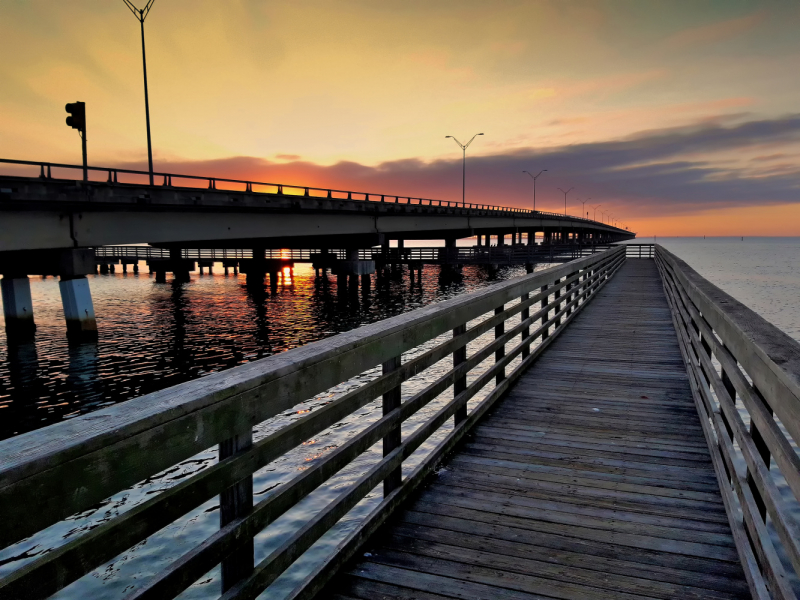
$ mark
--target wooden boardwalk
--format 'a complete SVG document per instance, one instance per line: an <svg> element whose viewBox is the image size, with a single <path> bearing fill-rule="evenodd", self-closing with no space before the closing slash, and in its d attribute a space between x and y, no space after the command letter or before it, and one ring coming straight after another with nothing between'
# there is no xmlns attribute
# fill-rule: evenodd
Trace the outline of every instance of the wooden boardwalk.
<svg viewBox="0 0 800 600"><path fill-rule="evenodd" d="M650 260L629 260L607 285L478 427L432 483L373 540L362 560L339 575L319 597L345 599L505 599L750 598L698 418L656 265Z"/></svg>

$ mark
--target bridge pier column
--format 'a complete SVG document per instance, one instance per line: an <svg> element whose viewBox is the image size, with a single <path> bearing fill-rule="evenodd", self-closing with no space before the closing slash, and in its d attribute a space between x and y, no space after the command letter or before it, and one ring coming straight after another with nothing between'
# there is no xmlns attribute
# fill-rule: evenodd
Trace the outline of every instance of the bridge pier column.
<svg viewBox="0 0 800 600"><path fill-rule="evenodd" d="M67 335L73 337L93 337L97 335L97 325L88 281L85 275L71 278L61 277L59 285L67 328Z"/></svg>
<svg viewBox="0 0 800 600"><path fill-rule="evenodd" d="M2 296L7 336L11 338L24 338L33 336L36 329L33 312L29 278L25 276L4 276L0 283L2 290Z"/></svg>

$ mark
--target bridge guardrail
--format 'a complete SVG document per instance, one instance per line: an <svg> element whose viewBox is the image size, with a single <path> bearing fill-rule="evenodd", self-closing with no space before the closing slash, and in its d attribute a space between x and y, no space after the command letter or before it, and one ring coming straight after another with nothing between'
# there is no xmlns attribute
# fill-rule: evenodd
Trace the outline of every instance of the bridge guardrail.
<svg viewBox="0 0 800 600"><path fill-rule="evenodd" d="M496 212L506 214L536 215L580 221L597 225L596 221L585 218L542 211L536 211L514 207L505 207L497 205L466 203L400 195L307 186L216 177L154 172L153 177L163 178L162 186L197 188L197 186L176 186L172 181L204 182L209 190L216 190L219 183L244 186L244 192L283 195L296 195L312 197L337 198L358 201L425 205ZM0 159L0 164L4 164L39 167L40 171L39 177L43 179L52 179L52 169L56 168L79 172L82 180L84 169L83 165L4 159ZM144 171L107 167L87 166L87 172L107 174L107 183L120 185L119 175L123 174L142 177L150 175L149 171ZM633 233L602 222L601 225L626 233ZM353 198L354 194L362 198Z"/></svg>
<svg viewBox="0 0 800 600"><path fill-rule="evenodd" d="M800 438L800 344L745 306L703 278L683 261L662 247L656 245L656 260L661 273L690 381L741 560L754 598L796 599L793 589L800 573L800 530L795 516L800 506L800 459L797 448ZM785 481L787 494L782 494L778 486L781 479ZM794 571L787 573L784 562Z"/></svg>
<svg viewBox="0 0 800 600"><path fill-rule="evenodd" d="M335 552L319 563L294 592L292 598L310 598L384 521L564 328L625 261L625 250L617 247L569 263L515 279L219 373L214 374L0 442L0 545L4 548L219 443L219 463L198 472L25 564L0 580L0 597L43 598L66 586L211 499L220 496L222 528L141 585L128 598L173 598L221 562L224 598L254 598L377 486L383 483L384 498L337 547ZM384 416L355 433L347 442L309 463L307 468L254 503L252 474L380 397ZM285 534L279 546L258 564L254 564L253 537L381 440L384 454L296 531ZM254 442L252 427L380 364L382 374ZM401 403L401 383L452 356L452 368ZM438 431L443 437L404 480L400 474L404 462ZM436 411L402 440L401 425L428 404ZM417 354L403 361L403 354L415 349Z"/></svg>
<svg viewBox="0 0 800 600"><path fill-rule="evenodd" d="M368 248L359 250L359 260L392 260L432 262L445 258L454 262L474 263L509 260L521 262L527 259L534 261L564 257L577 258L606 250L612 246L605 244L556 244L544 246L481 246L448 248L442 247L418 247L396 248ZM170 249L150 246L102 246L94 249L96 258L149 260L170 258ZM206 261L229 261L248 260L253 258L252 249L237 249L185 248L180 251L183 259ZM302 262L310 262L314 260L314 256L324 254L322 249L265 249L265 258ZM327 249L327 253L338 259L345 260L348 256L348 249ZM628 251L628 256L632 257L637 255Z"/></svg>

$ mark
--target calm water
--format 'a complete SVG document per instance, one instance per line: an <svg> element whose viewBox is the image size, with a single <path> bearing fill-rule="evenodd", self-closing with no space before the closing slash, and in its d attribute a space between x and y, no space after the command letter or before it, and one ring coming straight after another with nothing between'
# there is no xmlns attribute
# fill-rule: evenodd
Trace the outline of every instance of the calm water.
<svg viewBox="0 0 800 600"><path fill-rule="evenodd" d="M218 266L215 275L193 273L190 282L157 284L142 263L140 273L89 276L99 331L98 343L67 344L57 278L30 278L37 332L34 343L7 345L3 322L0 329L0 439L28 431L111 404L302 345L492 283L483 268L466 267L463 281L457 282L440 277L438 268L426 268L421 284L410 285L407 272L399 279L382 279L380 286L374 275L369 291L339 295L333 276L328 287L320 284L309 265L297 265L293 279L288 272L276 288L246 285L245 275L224 276ZM500 269L495 280L524 274L523 268Z"/></svg>
<svg viewBox="0 0 800 600"><path fill-rule="evenodd" d="M421 283L410 284L407 273L398 279L374 280L368 290L339 295L333 278L327 288L316 281L310 267L299 266L275 288L246 286L244 276L193 275L189 283L156 284L142 264L142 274L92 276L90 280L100 332L98 343L70 345L66 341L57 279L32 279L32 291L38 329L34 343L8 346L0 328L0 437L11 436L213 372L298 346L493 283L482 268L465 268L463 281L454 282L441 277L437 268L426 268ZM705 276L795 338L800 340L800 276L794 268L800 257L800 238L714 238L661 238L657 240ZM59 593L59 598L117 598L143 578L158 571L218 529L218 506L214 499ZM96 526L216 461L215 447L153 478L0 553L0 575ZM379 400L253 475L257 501L380 415ZM256 537L257 561L266 556L286 535L296 529L381 456L378 445ZM379 498L374 492L262 596L281 597L313 562L333 546ZM256 440L377 375L374 369L261 425L256 431ZM205 598L218 596L219 574L215 568L181 597ZM415 393L449 367L440 363L403 386L404 399ZM445 394L404 425L406 436L450 398ZM433 438L407 464L409 470L437 441ZM521 275L523 269L505 269L497 273L498 280ZM436 344L435 340L408 354L408 358Z"/></svg>
<svg viewBox="0 0 800 600"><path fill-rule="evenodd" d="M481 267L466 267L459 282L442 276L438 268L426 267L421 281L410 282L407 272L396 278L372 278L370 288L339 294L333 277L327 287L315 278L310 266L299 265L276 286L247 286L245 276L192 274L190 283L156 284L143 265L142 273L90 276L90 281L100 334L97 343L70 345L66 341L57 280L35 278L31 283L37 326L36 340L32 343L0 347L0 395L3 435L7 437L210 373L276 353L502 280L524 274L524 268L503 269L491 276ZM62 598L118 598L140 579L160 570L218 529L219 517L216 498L57 594ZM212 448L8 549L0 551L0 576L123 512L190 475L217 462L216 448ZM381 403L379 399L253 475L256 501L381 416ZM382 456L379 443L256 538L256 560L262 559L289 533L295 530ZM307 570L309 565L332 547L381 496L373 492L270 588L268 597L282 597ZM254 432L257 440L380 374L375 368L260 425ZM446 359L402 386L403 398L410 397L451 368ZM216 568L183 595L189 598L206 598L218 596L219 574ZM404 424L403 435L408 435L452 397L450 390ZM407 473L448 432L446 427L403 465ZM423 352L443 340L435 340L404 355L405 360ZM470 353L493 337L491 331L470 344ZM472 381L491 365L491 360L469 375ZM491 385L472 401L472 406L493 389Z"/></svg>
<svg viewBox="0 0 800 600"><path fill-rule="evenodd" d="M701 238L659 238L657 242L684 260L704 277L756 312L795 339L800 341L800 238L794 237L778 238L739 237ZM653 238L644 238L635 241L643 243L651 242Z"/></svg>

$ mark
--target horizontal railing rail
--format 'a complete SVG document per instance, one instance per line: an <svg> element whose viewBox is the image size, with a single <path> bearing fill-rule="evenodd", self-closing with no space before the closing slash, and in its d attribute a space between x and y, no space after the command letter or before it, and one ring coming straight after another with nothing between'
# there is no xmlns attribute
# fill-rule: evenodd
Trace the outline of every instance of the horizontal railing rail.
<svg viewBox="0 0 800 600"><path fill-rule="evenodd" d="M653 244L625 243L626 251L626 256L629 258L642 258L653 259L655 255L655 245Z"/></svg>
<svg viewBox="0 0 800 600"><path fill-rule="evenodd" d="M162 186L179 187L174 180L179 181L202 183L202 187L212 190L218 189L218 184L244 186L243 192L282 195L294 195L389 203L430 206L487 211L498 213L550 217L600 225L627 234L633 235L633 233L613 226L582 217L549 212L487 204L466 203L401 195L308 186L217 177L180 174L161 172L154 172L153 176L162 180ZM41 179L52 179L52 169L60 169L75 172L81 176L74 179L79 180L83 178L84 166L82 165L8 159L0 159L0 164L38 167ZM87 166L87 172L102 174L108 184L122 184L119 174L140 177L149 177L150 173L146 171L109 167ZM184 186L196 189L199 186Z"/></svg>
<svg viewBox="0 0 800 600"><path fill-rule="evenodd" d="M800 458L796 449L800 438L800 344L739 302L703 278L684 262L658 245L655 257L661 273L702 424L709 446L735 540L753 597L759 599L794 599L800 571L800 532L796 518L800 496Z"/></svg>
<svg viewBox="0 0 800 600"><path fill-rule="evenodd" d="M384 497L325 559L320 559L291 596L309 599L385 520L564 328L625 261L625 249L618 247L335 336L0 442L0 547L13 544L218 444L219 462L188 477L24 564L0 580L0 597L43 598L70 584L213 498L220 497L221 528L153 577L139 577L130 598L173 598L221 563L223 598L254 598L382 482ZM339 446L311 462L296 475L254 502L252 474L376 400L382 399L382 417L369 422ZM336 490L337 495L293 532L282 534L279 545L255 565L252 538L380 441L384 457L367 466L355 481ZM381 374L254 442L251 428L379 365ZM401 384L447 359L447 368L434 371L425 387L403 401ZM434 434L443 436L405 478L400 477L402 464ZM410 435L401 438L401 425L427 405L431 411Z"/></svg>

